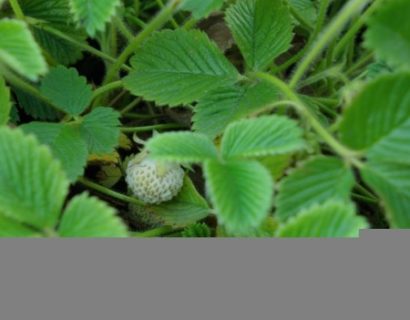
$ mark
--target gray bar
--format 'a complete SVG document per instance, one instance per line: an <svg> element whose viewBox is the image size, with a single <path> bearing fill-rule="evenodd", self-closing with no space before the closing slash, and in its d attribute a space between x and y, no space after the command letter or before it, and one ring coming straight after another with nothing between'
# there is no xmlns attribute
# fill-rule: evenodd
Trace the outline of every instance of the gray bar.
<svg viewBox="0 0 410 320"><path fill-rule="evenodd" d="M204 319L235 320L271 319L290 320L409 319L410 280L409 273L409 232L398 233L390 231L373 231L363 233L362 238L341 240L317 239L310 240L282 239L251 240L241 239L175 239L77 240L0 240L0 319L9 320L94 320L140 319L145 320L200 320Z"/></svg>

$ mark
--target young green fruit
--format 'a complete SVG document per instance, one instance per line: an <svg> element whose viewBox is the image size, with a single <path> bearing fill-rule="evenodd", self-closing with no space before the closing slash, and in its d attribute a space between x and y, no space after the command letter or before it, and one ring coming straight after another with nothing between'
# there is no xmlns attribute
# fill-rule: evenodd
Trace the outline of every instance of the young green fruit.
<svg viewBox="0 0 410 320"><path fill-rule="evenodd" d="M159 204L170 200L176 196L182 188L184 179L184 171L178 164L159 162L147 156L136 155L128 164L126 174L126 181L134 196L147 204Z"/></svg>

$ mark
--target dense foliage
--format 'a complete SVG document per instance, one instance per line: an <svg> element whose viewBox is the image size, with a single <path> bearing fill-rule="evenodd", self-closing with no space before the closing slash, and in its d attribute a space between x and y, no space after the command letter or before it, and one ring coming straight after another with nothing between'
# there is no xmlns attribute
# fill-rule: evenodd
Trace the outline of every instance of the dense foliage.
<svg viewBox="0 0 410 320"><path fill-rule="evenodd" d="M209 0L108 0L0 0L0 237L160 237L356 237L364 228L410 228L410 1L404 0Z"/></svg>

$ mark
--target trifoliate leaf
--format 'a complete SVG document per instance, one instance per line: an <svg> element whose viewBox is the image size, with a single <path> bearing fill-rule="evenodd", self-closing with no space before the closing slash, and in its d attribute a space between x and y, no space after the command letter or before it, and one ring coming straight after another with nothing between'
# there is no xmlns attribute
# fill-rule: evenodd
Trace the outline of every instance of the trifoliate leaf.
<svg viewBox="0 0 410 320"><path fill-rule="evenodd" d="M202 162L208 159L217 159L217 152L216 148L211 140L205 136L201 134L189 132L174 132L172 133L164 133L156 136L149 140L146 146L152 156L153 157L160 160L186 163L197 162Z"/></svg>
<svg viewBox="0 0 410 320"><path fill-rule="evenodd" d="M86 78L79 75L76 69L72 68L67 68L63 66L57 66L51 70L43 80L40 88L42 93L55 105L71 115L78 115L84 111L90 103L92 99L92 90L91 86L87 84Z"/></svg>
<svg viewBox="0 0 410 320"><path fill-rule="evenodd" d="M252 161L240 161L228 162L223 164L216 161L208 161L205 166L205 173L208 192L214 206L220 224L224 226L229 233L240 235L245 235L250 231L258 227L267 216L272 203L273 195L273 183L269 173L260 163Z"/></svg>
<svg viewBox="0 0 410 320"><path fill-rule="evenodd" d="M279 193L277 197L277 207L276 216L280 221L284 221L294 216L302 210L310 207L315 204L324 202L330 199L336 199L342 202L349 202L350 193L355 181L353 174L347 165L337 158L319 156L308 161L298 168L282 181L279 188Z"/></svg>
<svg viewBox="0 0 410 320"><path fill-rule="evenodd" d="M266 107L277 100L278 96L277 91L273 90L271 85L262 82L251 86L245 87L237 85L224 86L209 93L199 100L198 104L195 108L195 114L193 118L193 126L194 130L207 135L212 138L222 133L225 129L227 125L234 121L249 115Z"/></svg>
<svg viewBox="0 0 410 320"><path fill-rule="evenodd" d="M49 146L55 158L59 159L70 181L73 182L77 180L77 178L83 174L87 161L88 152L86 143L81 135L79 125L36 122L34 122L20 126L25 132L34 134L40 142Z"/></svg>
<svg viewBox="0 0 410 320"><path fill-rule="evenodd" d="M19 130L2 127L0 131L0 211L6 216L18 221L26 223L41 229L49 228L54 226L59 216L68 187L68 181L61 167L60 163L53 158L48 148L40 145L33 136L26 136Z"/></svg>
<svg viewBox="0 0 410 320"><path fill-rule="evenodd" d="M120 131L119 127L120 123L119 119L120 115L119 113L111 108L103 107L96 108L90 113L85 116L81 126L81 131L83 136L87 143L89 152L92 154L104 154L112 152L119 143Z"/></svg>
<svg viewBox="0 0 410 320"><path fill-rule="evenodd" d="M219 10L222 6L224 2L224 0L200 0L202 1L194 0L184 0L181 6L181 10L186 10L192 12L193 17L198 20L207 16L214 11Z"/></svg>
<svg viewBox="0 0 410 320"><path fill-rule="evenodd" d="M106 23L108 22L115 13L116 8L120 5L121 1L119 0L69 0L70 8L75 20L86 29L87 33L93 38L98 31L104 31Z"/></svg>
<svg viewBox="0 0 410 320"><path fill-rule="evenodd" d="M280 226L277 232L277 236L283 238L350 238L359 236L361 230L368 228L368 225L364 218L356 215L354 206L350 204L331 201L319 206L315 206L303 212L289 220L286 224Z"/></svg>
<svg viewBox="0 0 410 320"><path fill-rule="evenodd" d="M392 228L410 228L410 164L401 163L400 158L395 161L385 161L374 158L376 159L371 159L361 171L364 179L369 186L380 196L383 205L386 211L386 216Z"/></svg>
<svg viewBox="0 0 410 320"><path fill-rule="evenodd" d="M0 74L0 125L4 125L8 123L9 122L9 118L12 105L11 106L10 95L10 89L7 87L3 77Z"/></svg>
<svg viewBox="0 0 410 320"><path fill-rule="evenodd" d="M258 157L262 156L284 154L303 149L305 145L302 137L303 133L302 129L298 127L297 123L284 116L265 116L257 118L241 120L233 123L228 126L222 140L222 144L221 148L222 154L225 159L245 157Z"/></svg>
<svg viewBox="0 0 410 320"><path fill-rule="evenodd" d="M154 100L157 104L174 106L191 103L203 97L207 92L224 85L235 82L239 76L237 71L218 49L215 43L211 42L205 33L197 30L187 31L183 29L173 31L167 30L154 34L136 53L131 62L134 69L124 80L125 87L135 95L142 96L147 100Z"/></svg>
<svg viewBox="0 0 410 320"><path fill-rule="evenodd" d="M0 238L18 238L28 237L30 238L37 237L40 235L35 230L29 227L24 225L19 222L5 216L0 212Z"/></svg>
<svg viewBox="0 0 410 320"><path fill-rule="evenodd" d="M384 1L380 3L377 11L369 18L368 25L368 30L365 35L365 43L367 47L374 50L378 58L386 61L392 65L401 65L410 66L410 21L408 17L410 14L410 8L408 0L395 0L393 1Z"/></svg>
<svg viewBox="0 0 410 320"><path fill-rule="evenodd" d="M57 109L52 107L34 96L24 91L17 88L13 88L13 91L16 95L19 107L23 109L25 113L38 120L57 120L62 119L63 113L58 111Z"/></svg>
<svg viewBox="0 0 410 320"><path fill-rule="evenodd" d="M375 153L379 156L385 158L394 158L409 159L408 153L410 110L410 73L405 73L401 74L387 75L378 78L365 87L354 99L352 103L345 112L340 128L342 142L353 149L366 151L370 154Z"/></svg>
<svg viewBox="0 0 410 320"><path fill-rule="evenodd" d="M111 208L101 201L86 194L81 195L76 197L71 201L63 214L58 231L58 232L61 237L77 238L92 238L103 237L108 238L127 237L128 233L126 227L120 218L115 214L115 210Z"/></svg>
<svg viewBox="0 0 410 320"><path fill-rule="evenodd" d="M236 4L232 5L227 11L227 22L240 49L246 61L248 67L253 70L262 71L272 63L275 58L289 49L292 41L292 21L288 6L285 1L279 0L274 1L270 0L238 0Z"/></svg>
<svg viewBox="0 0 410 320"><path fill-rule="evenodd" d="M188 176L185 175L184 184L180 192L173 200L156 206L152 206L148 208L156 220L160 220L163 224L172 226L177 228L189 225L205 218L210 214L210 209L208 204L204 198L199 193Z"/></svg>
<svg viewBox="0 0 410 320"><path fill-rule="evenodd" d="M8 66L23 76L31 80L36 81L40 75L47 73L47 65L42 55L39 47L35 41L26 24L21 21L6 19L0 20L0 61Z"/></svg>

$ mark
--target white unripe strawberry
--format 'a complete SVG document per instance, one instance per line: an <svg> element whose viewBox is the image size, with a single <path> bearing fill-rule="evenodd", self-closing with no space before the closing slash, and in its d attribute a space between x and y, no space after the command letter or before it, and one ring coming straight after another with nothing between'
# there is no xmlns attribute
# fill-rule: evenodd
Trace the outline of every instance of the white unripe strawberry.
<svg viewBox="0 0 410 320"><path fill-rule="evenodd" d="M184 179L184 170L177 164L160 162L152 159L148 156L140 154L133 158L128 164L126 171L126 181L134 196L140 200L147 204L157 204L168 201L175 197L182 188Z"/></svg>

